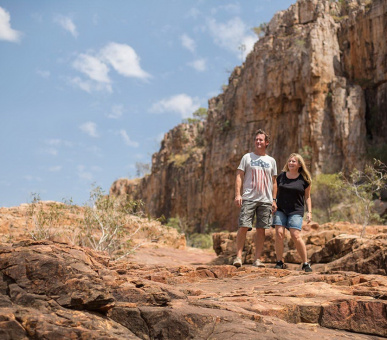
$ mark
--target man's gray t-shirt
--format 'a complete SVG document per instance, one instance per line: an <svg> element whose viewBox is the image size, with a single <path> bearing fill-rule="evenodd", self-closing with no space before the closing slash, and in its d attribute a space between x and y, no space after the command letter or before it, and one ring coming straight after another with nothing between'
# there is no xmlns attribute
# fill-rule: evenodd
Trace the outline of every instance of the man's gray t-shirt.
<svg viewBox="0 0 387 340"><path fill-rule="evenodd" d="M273 185L273 176L277 176L277 170L276 161L271 157L267 155L263 156L259 156L252 152L244 155L237 169L244 171L244 178L242 200L264 202L272 204L273 199L272 195Z"/></svg>

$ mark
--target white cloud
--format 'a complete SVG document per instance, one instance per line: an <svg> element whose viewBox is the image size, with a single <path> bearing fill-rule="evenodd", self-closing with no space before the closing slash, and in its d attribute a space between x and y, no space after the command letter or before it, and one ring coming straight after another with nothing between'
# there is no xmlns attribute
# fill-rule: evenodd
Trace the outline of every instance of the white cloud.
<svg viewBox="0 0 387 340"><path fill-rule="evenodd" d="M92 21L94 25L98 25L99 23L99 21L100 19L98 14L94 14L93 17Z"/></svg>
<svg viewBox="0 0 387 340"><path fill-rule="evenodd" d="M92 166L91 169L92 171L97 172L101 172L103 169L101 167L97 166Z"/></svg>
<svg viewBox="0 0 387 340"><path fill-rule="evenodd" d="M114 105L111 110L111 112L106 116L109 118L114 119L118 119L123 115L123 111L124 111L123 105Z"/></svg>
<svg viewBox="0 0 387 340"><path fill-rule="evenodd" d="M48 171L49 170L51 172L57 172L61 171L62 167L62 166L57 165L59 166L55 166L49 167Z"/></svg>
<svg viewBox="0 0 387 340"><path fill-rule="evenodd" d="M42 178L41 177L29 175L26 175L22 177L24 178L24 179L30 182L42 182Z"/></svg>
<svg viewBox="0 0 387 340"><path fill-rule="evenodd" d="M235 17L226 23L218 23L215 19L211 18L207 22L209 30L213 38L215 43L219 46L235 53L240 57L243 55L244 58L252 49L254 44L257 40L257 37L251 34L248 29L244 23L239 17ZM241 46L246 47L242 54Z"/></svg>
<svg viewBox="0 0 387 340"><path fill-rule="evenodd" d="M196 46L196 45L195 41L186 34L183 34L180 38L182 45L185 48L192 52L195 52Z"/></svg>
<svg viewBox="0 0 387 340"><path fill-rule="evenodd" d="M46 140L46 144L53 146L60 146L73 147L74 145L74 143L66 140L58 139L48 139L50 140Z"/></svg>
<svg viewBox="0 0 387 340"><path fill-rule="evenodd" d="M206 70L207 68L207 64L206 60L202 58L203 59L198 59L192 62L188 63L188 65L192 67L196 70L200 72L202 72Z"/></svg>
<svg viewBox="0 0 387 340"><path fill-rule="evenodd" d="M64 16L60 15L55 17L54 21L59 24L62 28L69 32L76 38L77 38L78 34L76 26L72 20L71 18Z"/></svg>
<svg viewBox="0 0 387 340"><path fill-rule="evenodd" d="M91 172L86 170L85 166L81 165L80 164L77 168L78 173L78 177L83 180L90 181L90 182L93 181L94 177L92 173Z"/></svg>
<svg viewBox="0 0 387 340"><path fill-rule="evenodd" d="M122 128L119 132L119 133L124 141L126 145L133 147L138 147L140 143L132 141L125 130L123 129Z"/></svg>
<svg viewBox="0 0 387 340"><path fill-rule="evenodd" d="M68 147L70 148L74 146L74 143L65 140L59 139L49 139L44 141L45 147L41 149L40 148L40 152L44 154L48 154L52 156L57 156L59 152L58 148L64 147Z"/></svg>
<svg viewBox="0 0 387 340"><path fill-rule="evenodd" d="M101 148L100 148L96 146L86 147L86 152L92 153L93 154L98 157L103 158L104 156Z"/></svg>
<svg viewBox="0 0 387 340"><path fill-rule="evenodd" d="M112 92L111 80L109 76L109 65L116 70L120 75L127 77L134 77L143 79L147 79L151 77L151 75L144 71L140 65L140 59L132 47L128 45L111 42L104 47L100 52L94 55L86 54L79 54L72 64L73 68L90 78L86 79L79 77L68 78L68 82L84 91L90 93L98 91L103 91Z"/></svg>
<svg viewBox="0 0 387 340"><path fill-rule="evenodd" d="M80 129L85 133L92 137L97 138L99 137L99 135L97 131L97 127L96 123L92 122L89 121L79 126Z"/></svg>
<svg viewBox="0 0 387 340"><path fill-rule="evenodd" d="M256 36L248 35L243 38L243 42L242 43L246 48L244 56L246 56L253 50L254 46L257 41L257 37Z"/></svg>
<svg viewBox="0 0 387 340"><path fill-rule="evenodd" d="M97 58L86 54L80 54L77 59L73 62L72 66L77 70L87 75L91 79L97 82L106 83L110 83L110 79L108 75L109 69L106 64L105 64Z"/></svg>
<svg viewBox="0 0 387 340"><path fill-rule="evenodd" d="M197 8L194 7L190 9L187 14L187 17L192 17L193 19L197 19L201 13Z"/></svg>
<svg viewBox="0 0 387 340"><path fill-rule="evenodd" d="M8 12L0 6L0 40L4 40L12 42L19 42L21 38L21 32L19 32L11 28L10 21L11 18L9 12Z"/></svg>
<svg viewBox="0 0 387 340"><path fill-rule="evenodd" d="M7 187L11 186L12 183L10 181L6 180L0 180L0 186L7 186Z"/></svg>
<svg viewBox="0 0 387 340"><path fill-rule="evenodd" d="M50 77L50 72L46 70L42 70L38 69L37 71L36 69L36 73L41 77L47 79Z"/></svg>
<svg viewBox="0 0 387 340"><path fill-rule="evenodd" d="M135 77L137 78L146 79L151 76L141 68L140 63L140 58L132 47L128 45L111 42L102 49L100 53L100 59L108 63L120 74L127 77Z"/></svg>
<svg viewBox="0 0 387 340"><path fill-rule="evenodd" d="M42 152L53 156L57 156L58 152L59 151L55 148L51 147L50 148L46 148L41 150Z"/></svg>
<svg viewBox="0 0 387 340"><path fill-rule="evenodd" d="M235 15L235 14L239 13L241 9L239 4L228 4L224 5L221 5L217 7L212 8L210 11L212 15L213 15L219 12L219 11L223 11L231 13Z"/></svg>
<svg viewBox="0 0 387 340"><path fill-rule="evenodd" d="M198 98L193 98L185 94L179 94L166 99L164 99L152 105L150 111L156 113L172 112L179 113L183 118L187 118L195 111L200 107L200 103Z"/></svg>
<svg viewBox="0 0 387 340"><path fill-rule="evenodd" d="M111 93L112 92L112 88L111 84L104 83L100 83L90 80L86 80L82 79L79 77L76 77L68 79L69 83L76 87L80 88L80 89L89 93L103 91L109 92Z"/></svg>

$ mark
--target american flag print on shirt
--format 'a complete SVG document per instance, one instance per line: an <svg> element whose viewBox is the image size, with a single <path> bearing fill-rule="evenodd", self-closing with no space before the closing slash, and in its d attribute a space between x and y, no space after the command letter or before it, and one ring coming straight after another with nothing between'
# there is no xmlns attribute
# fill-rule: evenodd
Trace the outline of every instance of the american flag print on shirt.
<svg viewBox="0 0 387 340"><path fill-rule="evenodd" d="M260 159L256 160L251 160L250 166L251 164L252 178L252 188L253 188L259 193L261 193L269 191L270 181L270 171L265 170L270 168L270 164L265 162Z"/></svg>

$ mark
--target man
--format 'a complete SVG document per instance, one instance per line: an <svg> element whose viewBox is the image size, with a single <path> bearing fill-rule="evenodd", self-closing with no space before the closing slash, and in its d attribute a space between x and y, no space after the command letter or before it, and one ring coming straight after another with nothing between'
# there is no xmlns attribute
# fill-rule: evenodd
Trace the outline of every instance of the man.
<svg viewBox="0 0 387 340"><path fill-rule="evenodd" d="M260 128L255 134L255 151L244 155L237 170L235 189L235 204L241 208L239 218L236 244L237 248L237 256L232 264L237 268L242 266L242 253L246 237L247 231L252 229L253 216L256 215L255 259L253 265L257 267L266 267L260 260L263 248L265 237L265 230L270 228L272 212L275 212L277 208L275 199L277 192L277 185L276 181L277 171L276 161L271 157L266 154L266 149L269 144L269 135ZM243 192L241 196L242 182L243 184Z"/></svg>

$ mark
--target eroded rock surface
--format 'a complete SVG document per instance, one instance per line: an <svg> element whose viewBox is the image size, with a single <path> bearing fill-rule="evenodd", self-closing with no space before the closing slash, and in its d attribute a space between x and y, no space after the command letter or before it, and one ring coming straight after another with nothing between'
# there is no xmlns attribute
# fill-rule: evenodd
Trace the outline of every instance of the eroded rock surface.
<svg viewBox="0 0 387 340"><path fill-rule="evenodd" d="M302 235L306 246L308 258L314 264L318 264L319 268L324 270L351 271L367 274L374 274L387 275L387 226L368 226L365 237L360 237L362 226L342 222L337 223L328 223L320 226L315 223L308 225L304 223ZM213 233L214 249L218 257L214 262L218 264L231 264L235 256L236 232L231 233ZM284 245L284 261L289 264L299 264L301 260L295 249L294 243L286 231ZM275 231L272 229L266 233L265 245L263 253L263 260L268 263L275 261ZM246 241L243 253L243 259L245 263L253 264L255 249L254 241L255 231L250 231L247 235Z"/></svg>
<svg viewBox="0 0 387 340"><path fill-rule="evenodd" d="M296 270L278 270L267 267L263 269L245 265L239 269L229 265L198 264L199 253L195 254L196 265L178 265L135 263L131 258L113 262L103 255L89 250L49 241L35 242L27 241L0 245L0 335L2 339L226 339L236 338L256 339L263 335L267 339L297 339L301 338L314 339L376 339L387 336L387 276L367 275L351 272L315 271L309 274ZM157 258L157 247L153 252Z"/></svg>

